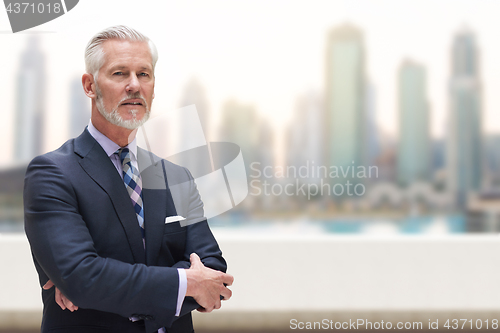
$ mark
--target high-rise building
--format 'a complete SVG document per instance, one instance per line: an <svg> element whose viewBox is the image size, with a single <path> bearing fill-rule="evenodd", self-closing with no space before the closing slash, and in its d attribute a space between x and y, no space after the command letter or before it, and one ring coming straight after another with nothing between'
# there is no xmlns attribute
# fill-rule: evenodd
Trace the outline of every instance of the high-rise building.
<svg viewBox="0 0 500 333"><path fill-rule="evenodd" d="M365 98L366 132L365 138L366 146L366 156L365 163L370 166L375 165L375 162L381 153L381 145L380 132L376 122L376 90L373 84L367 80L366 84L365 93ZM377 179L372 179L375 181Z"/></svg>
<svg viewBox="0 0 500 333"><path fill-rule="evenodd" d="M184 88L183 94L180 100L180 108L195 104L201 124L205 135L207 139L214 139L211 137L213 134L210 127L210 112L208 100L205 87L203 85L196 77L192 77L187 83Z"/></svg>
<svg viewBox="0 0 500 333"><path fill-rule="evenodd" d="M298 98L295 108L295 113L291 123L287 131L286 148L286 161L287 165L298 167L305 166L312 168L312 167L324 164L322 147L324 147L323 130L322 126L324 110L322 95L316 92L311 91ZM320 179L312 179L309 181L317 181Z"/></svg>
<svg viewBox="0 0 500 333"><path fill-rule="evenodd" d="M267 119L263 119L261 118L258 122L258 133L256 157L256 161L260 162L262 167L275 165L275 134L271 125Z"/></svg>
<svg viewBox="0 0 500 333"><path fill-rule="evenodd" d="M362 166L366 163L365 158L366 113L365 102L366 95L365 60L365 50L363 34L359 29L351 25L347 24L332 30L328 35L326 55L326 86L325 97L326 101L325 126L326 149L325 154L328 164L345 170ZM350 170L345 178L334 180L336 182L353 181ZM356 179L357 184L363 179Z"/></svg>
<svg viewBox="0 0 500 333"><path fill-rule="evenodd" d="M447 157L448 189L455 195L457 208L464 207L469 193L480 189L482 178L483 157L482 132L481 120L482 116L482 91L479 67L479 54L474 33L465 28L455 36L452 47L451 62L450 94L449 129L447 146Z"/></svg>
<svg viewBox="0 0 500 333"><path fill-rule="evenodd" d="M21 55L20 60L17 82L16 113L15 119L14 158L17 162L26 162L43 152L44 147L45 105L46 86L45 77L45 57L40 48L40 41L38 36L31 36L28 40L27 47Z"/></svg>
<svg viewBox="0 0 500 333"><path fill-rule="evenodd" d="M403 186L407 186L417 181L430 181L431 154L429 124L429 108L426 93L426 72L423 66L407 59L400 65L398 76L398 84L399 92L398 96L399 108L399 139L397 163L398 176L398 183Z"/></svg>
<svg viewBox="0 0 500 333"><path fill-rule="evenodd" d="M210 126L209 105L206 93L205 88L202 84L195 76L188 80L184 88L180 102L179 108L189 107L194 105L197 115L197 119L202 128L202 133L204 136L207 143L211 141L210 133L212 132ZM207 172L204 163L200 163L200 154L185 154L177 162L181 165L189 168L193 175L199 175ZM183 117L179 124L181 129L177 143L179 145L184 145L187 143L192 143L196 138L191 130L193 120L189 117ZM210 154L210 152L207 145L206 154ZM158 138L157 140L162 140Z"/></svg>
<svg viewBox="0 0 500 333"><path fill-rule="evenodd" d="M70 87L70 127L69 137L72 138L79 136L88 124L89 123L91 107L90 109L90 99L86 96L82 86L81 77L77 77L72 80Z"/></svg>
<svg viewBox="0 0 500 333"><path fill-rule="evenodd" d="M500 135L496 134L490 134L484 137L485 155L485 170L488 170L486 175L488 179L485 183L487 184L486 188L493 189L491 188L499 189L500 187Z"/></svg>
<svg viewBox="0 0 500 333"><path fill-rule="evenodd" d="M232 99L225 102L222 109L222 115L220 133L220 140L234 143L240 146L247 170L248 176L250 173L250 167L251 163L256 162L259 157L258 150L259 134L259 119L255 107L252 105L243 104L238 101Z"/></svg>

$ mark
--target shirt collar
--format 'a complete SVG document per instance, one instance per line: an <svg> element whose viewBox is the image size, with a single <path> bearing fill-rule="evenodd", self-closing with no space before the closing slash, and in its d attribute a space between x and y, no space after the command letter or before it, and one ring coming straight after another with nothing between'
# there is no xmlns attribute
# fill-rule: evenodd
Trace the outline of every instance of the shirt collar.
<svg viewBox="0 0 500 333"><path fill-rule="evenodd" d="M97 141L104 150L109 157L114 154L117 150L121 148L120 146L107 137L94 127L90 119L88 127L87 128L92 137ZM137 158L137 147L136 138L126 146L132 153L135 158Z"/></svg>

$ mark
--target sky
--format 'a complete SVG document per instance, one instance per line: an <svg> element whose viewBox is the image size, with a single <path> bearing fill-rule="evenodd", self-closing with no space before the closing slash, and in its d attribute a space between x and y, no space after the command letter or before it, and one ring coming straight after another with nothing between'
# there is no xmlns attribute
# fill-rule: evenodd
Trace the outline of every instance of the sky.
<svg viewBox="0 0 500 333"><path fill-rule="evenodd" d="M500 45L498 41L500 2L488 0L433 0L403 1L393 0L307 1L186 1L144 0L140 2L129 0L81 0L73 10L55 20L21 33L12 34L6 13L0 9L0 60L3 66L0 94L4 107L2 111L5 120L0 123L0 141L12 142L16 93L15 88L20 55L30 35L37 34L42 40L42 46L47 58L46 108L49 120L46 129L51 135L45 145L46 151L58 148L67 138L70 81L79 79L84 71L83 51L88 40L98 31L111 25L124 24L135 28L149 36L157 45L160 56L156 71L156 96L153 108L154 113L177 109L186 83L193 77L197 77L205 87L213 115L212 126L218 125L220 108L227 99L234 98L243 103L254 105L261 116L270 121L280 138L291 120L297 97L309 91L323 91L326 37L329 30L347 22L363 29L366 48L366 75L375 90L377 124L385 135L398 137L397 88L397 70L403 60L409 58L426 66L428 82L427 90L431 113L431 132L434 137L445 136L450 68L450 49L454 34L465 27L475 32L481 55L481 72L484 91L483 127L486 133L500 132L500 95L496 91L500 84ZM9 161L12 154L12 144L5 148L2 164ZM278 147L283 147L283 141L278 140Z"/></svg>

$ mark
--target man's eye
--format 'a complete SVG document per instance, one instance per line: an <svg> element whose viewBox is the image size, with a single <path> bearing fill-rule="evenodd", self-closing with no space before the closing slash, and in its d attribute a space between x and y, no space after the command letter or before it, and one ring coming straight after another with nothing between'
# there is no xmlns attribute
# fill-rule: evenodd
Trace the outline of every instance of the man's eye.
<svg viewBox="0 0 500 333"><path fill-rule="evenodd" d="M123 75L123 72L116 72L114 73L112 74L114 75Z"/></svg>
<svg viewBox="0 0 500 333"><path fill-rule="evenodd" d="M138 75L143 76L148 76L148 73L141 73Z"/></svg>

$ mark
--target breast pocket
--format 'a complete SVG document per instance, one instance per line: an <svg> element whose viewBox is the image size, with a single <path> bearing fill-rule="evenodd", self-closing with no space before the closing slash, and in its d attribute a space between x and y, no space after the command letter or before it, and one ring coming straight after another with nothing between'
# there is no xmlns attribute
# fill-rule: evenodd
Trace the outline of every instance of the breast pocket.
<svg viewBox="0 0 500 333"><path fill-rule="evenodd" d="M186 244L186 228L181 226L179 222L173 222L165 224L162 242L162 250L167 257L171 258L173 264L181 260L184 260L184 256Z"/></svg>

